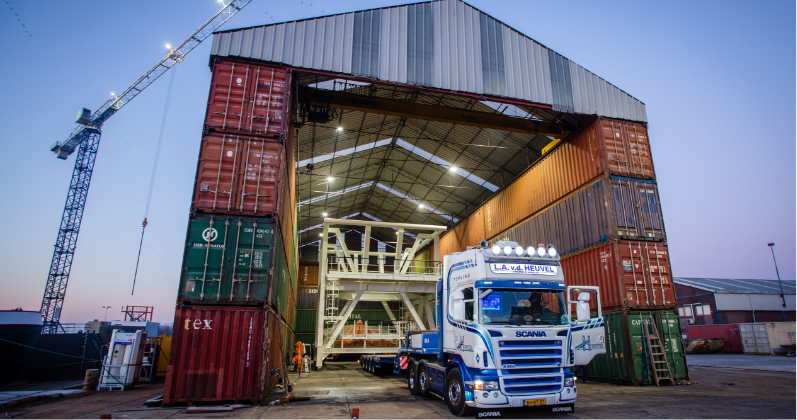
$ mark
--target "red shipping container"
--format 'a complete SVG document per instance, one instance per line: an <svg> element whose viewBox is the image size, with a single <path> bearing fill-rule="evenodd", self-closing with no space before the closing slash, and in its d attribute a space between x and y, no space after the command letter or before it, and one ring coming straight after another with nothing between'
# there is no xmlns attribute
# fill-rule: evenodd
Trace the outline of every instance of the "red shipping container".
<svg viewBox="0 0 797 420"><path fill-rule="evenodd" d="M192 203L193 210L212 212L223 212L229 214L262 215L276 211L278 182L280 177L281 163L284 159L285 149L282 144L274 141L269 142L262 139L217 133L203 137L201 147Z"/></svg>
<svg viewBox="0 0 797 420"><path fill-rule="evenodd" d="M264 358L266 341L265 332L269 327L266 323L267 309L247 307L201 306L178 306L175 315L174 327L164 394L164 405L208 401L250 401L257 405L271 389L264 386Z"/></svg>
<svg viewBox="0 0 797 420"><path fill-rule="evenodd" d="M732 353L744 353L743 348L740 331L738 325L734 324L718 324L716 325L690 325L683 328L683 332L686 336L686 340L701 339L726 339L727 343L723 348L723 352Z"/></svg>
<svg viewBox="0 0 797 420"><path fill-rule="evenodd" d="M289 70L219 59L212 63L212 79L205 124L208 129L243 132L261 135L279 135L285 132L289 99L291 74Z"/></svg>
<svg viewBox="0 0 797 420"><path fill-rule="evenodd" d="M600 286L600 300L603 311L624 309L645 310L670 309L676 306L673 288L667 245L653 242L627 241L614 241L601 246L589 249L563 258L561 264L567 285Z"/></svg>

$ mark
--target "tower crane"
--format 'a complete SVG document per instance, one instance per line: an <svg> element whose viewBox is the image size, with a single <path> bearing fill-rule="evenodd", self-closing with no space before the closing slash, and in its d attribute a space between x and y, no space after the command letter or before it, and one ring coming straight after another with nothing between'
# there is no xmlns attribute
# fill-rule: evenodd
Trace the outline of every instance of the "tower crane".
<svg viewBox="0 0 797 420"><path fill-rule="evenodd" d="M43 333L56 333L60 325L60 317L85 205L101 135L101 128L106 121L174 65L182 61L186 55L253 0L232 0L225 4L225 0L221 0L223 7L219 11L180 44L174 48L169 48L167 55L119 95L109 100L94 112L84 108L79 112L76 119L77 127L65 141L53 143L50 150L60 159L66 160L68 156L77 151L76 160L56 241L40 311L44 319Z"/></svg>

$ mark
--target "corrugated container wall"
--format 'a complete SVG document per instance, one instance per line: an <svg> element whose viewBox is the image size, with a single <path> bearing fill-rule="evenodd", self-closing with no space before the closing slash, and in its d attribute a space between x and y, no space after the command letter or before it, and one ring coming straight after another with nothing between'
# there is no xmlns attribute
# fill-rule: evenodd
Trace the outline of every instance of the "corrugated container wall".
<svg viewBox="0 0 797 420"><path fill-rule="evenodd" d="M275 247L276 226L270 218L257 218L238 216L214 215L201 215L190 217L189 222L181 278L178 293L178 304L256 305L263 305L267 299L269 275L275 259L284 259L283 249Z"/></svg>
<svg viewBox="0 0 797 420"><path fill-rule="evenodd" d="M540 243L553 244L562 256L618 239L662 241L666 239L658 194L655 181L616 177L604 177L582 188L528 219L489 240L490 244L502 240L514 241L524 246L535 246Z"/></svg>
<svg viewBox="0 0 797 420"><path fill-rule="evenodd" d="M299 267L298 274L298 284L305 287L312 286L317 286L318 284L319 267L318 263L314 263L316 264L302 262Z"/></svg>
<svg viewBox="0 0 797 420"><path fill-rule="evenodd" d="M278 302L280 315L290 328L294 327L295 314L296 308L296 285L293 278L290 275L290 266L287 261L285 254L281 253L275 259L272 279L271 301L271 305L276 311ZM280 235L275 235L275 248L282 249L282 240Z"/></svg>
<svg viewBox="0 0 797 420"><path fill-rule="evenodd" d="M601 175L650 179L655 179L650 153L650 147L645 125L603 118L599 118L571 134L552 150L537 161L508 185L497 192L478 209L441 236L441 255L465 250L467 246L478 244L483 239L494 238L518 223L536 214L550 205L590 182L598 179Z"/></svg>
<svg viewBox="0 0 797 420"><path fill-rule="evenodd" d="M635 309L668 309L676 307L667 245L654 242L626 241L617 241L586 250L561 259L561 266L569 285L599 286L601 306L606 310Z"/></svg>
<svg viewBox="0 0 797 420"><path fill-rule="evenodd" d="M767 334L769 341L770 349L773 354L787 354L789 351L794 349L795 343L795 322L768 322L765 323L767 330Z"/></svg>
<svg viewBox="0 0 797 420"><path fill-rule="evenodd" d="M192 203L192 210L211 213L220 212L231 214L260 215L276 211L280 171L285 150L283 145L275 140L267 141L261 138L215 133L203 137L201 147Z"/></svg>
<svg viewBox="0 0 797 420"><path fill-rule="evenodd" d="M681 338L681 333L677 313L670 310L664 311L639 311L604 313L607 350L605 354L597 355L588 366L590 379L607 380L623 384L641 385L654 383L649 358L649 351L642 328L643 323L649 323L652 318L662 339L665 354L675 381L689 380L688 370Z"/></svg>
<svg viewBox="0 0 797 420"><path fill-rule="evenodd" d="M175 322L164 394L164 404L222 401L249 401L257 405L270 389L263 387L265 323L266 310L262 308L219 306L178 306L175 316Z"/></svg>
<svg viewBox="0 0 797 420"><path fill-rule="evenodd" d="M288 112L291 74L289 70L219 59L217 57L212 64L212 78L205 123L207 129L215 131L240 132L254 134L263 136L267 135L278 136L286 131L286 122L289 118Z"/></svg>

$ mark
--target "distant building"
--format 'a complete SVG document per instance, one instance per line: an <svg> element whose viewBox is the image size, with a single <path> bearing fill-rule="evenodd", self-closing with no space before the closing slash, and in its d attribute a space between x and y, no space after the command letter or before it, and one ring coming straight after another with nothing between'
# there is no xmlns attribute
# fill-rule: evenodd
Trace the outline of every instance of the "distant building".
<svg viewBox="0 0 797 420"><path fill-rule="evenodd" d="M777 280L721 279L693 278L673 277L679 316L682 324L726 324L764 322L795 322L796 281L782 281L783 291L787 307L783 307L783 301L780 295L780 288Z"/></svg>

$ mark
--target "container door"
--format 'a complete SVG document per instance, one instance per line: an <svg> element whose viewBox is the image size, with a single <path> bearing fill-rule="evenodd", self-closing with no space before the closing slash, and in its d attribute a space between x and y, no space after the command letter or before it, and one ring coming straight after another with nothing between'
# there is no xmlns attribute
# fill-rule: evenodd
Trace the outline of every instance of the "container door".
<svg viewBox="0 0 797 420"><path fill-rule="evenodd" d="M770 354L771 352L768 335L767 334L766 325L762 323L753 324L753 330L754 336L756 343L756 352L760 354Z"/></svg>
<svg viewBox="0 0 797 420"><path fill-rule="evenodd" d="M261 214L276 211L277 189L281 160L284 153L283 148L279 143L262 141L257 139L251 139L241 145L242 152L236 174L236 189L233 207L240 212Z"/></svg>
<svg viewBox="0 0 797 420"><path fill-rule="evenodd" d="M225 218L215 218L211 216L206 218L196 218L190 221L184 259L183 275L178 295L183 299L200 302L217 301L221 298L222 283L226 277L224 272L224 257L226 244L231 240L229 229L229 221Z"/></svg>
<svg viewBox="0 0 797 420"><path fill-rule="evenodd" d="M568 286L566 291L568 302L568 311L571 321L571 341L570 350L573 354L574 365L586 365L590 363L595 356L606 353L604 321L601 310L599 288L595 286ZM575 320L576 316L576 305L579 303L578 298L581 293L586 293L590 294L590 298L587 302L590 308L591 317L588 321L582 322Z"/></svg>
<svg viewBox="0 0 797 420"><path fill-rule="evenodd" d="M268 275L271 265L274 240L274 224L268 219L235 219L230 222L230 242L228 246L227 259L230 267L229 274L230 281L225 282L222 299L230 303L243 304L251 303L265 300L267 296L267 285Z"/></svg>
<svg viewBox="0 0 797 420"><path fill-rule="evenodd" d="M287 70L256 66L258 67L253 67L251 75L252 80L249 105L247 110L245 126L247 130L262 134L279 134L285 132L287 119L286 110L290 85L290 74Z"/></svg>
<svg viewBox="0 0 797 420"><path fill-rule="evenodd" d="M212 83L206 118L206 125L215 128L224 128L240 130L245 129L244 123L248 108L248 97L252 82L252 72L253 66L243 64L219 62L214 65Z"/></svg>
<svg viewBox="0 0 797 420"><path fill-rule="evenodd" d="M657 313L659 317L658 328L659 332L666 356L675 379L678 380L688 380L688 374L684 352L681 339L681 332L678 317L671 311L662 311Z"/></svg>

